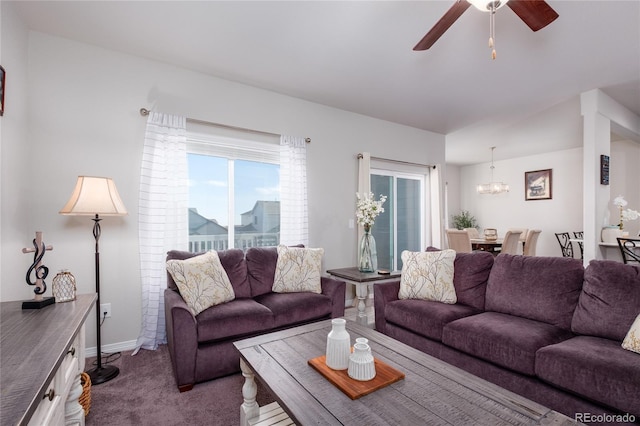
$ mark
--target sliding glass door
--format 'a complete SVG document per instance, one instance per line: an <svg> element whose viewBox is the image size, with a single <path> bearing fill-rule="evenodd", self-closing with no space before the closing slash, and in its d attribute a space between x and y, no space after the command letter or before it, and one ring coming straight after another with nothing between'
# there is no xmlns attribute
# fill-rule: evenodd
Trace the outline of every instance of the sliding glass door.
<svg viewBox="0 0 640 426"><path fill-rule="evenodd" d="M380 195L387 195L387 201L384 206L385 212L378 216L372 229L376 241L379 269L398 270L402 268L401 254L403 250L416 251L424 250L425 232L424 228L426 213L425 175L410 174L384 170L371 170L371 190L376 198Z"/></svg>

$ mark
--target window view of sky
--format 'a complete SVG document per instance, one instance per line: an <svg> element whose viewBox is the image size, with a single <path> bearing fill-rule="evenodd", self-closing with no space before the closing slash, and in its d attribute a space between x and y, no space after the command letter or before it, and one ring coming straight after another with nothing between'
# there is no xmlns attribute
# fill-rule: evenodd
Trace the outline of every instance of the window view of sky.
<svg viewBox="0 0 640 426"><path fill-rule="evenodd" d="M199 214L209 219L215 219L221 226L227 226L229 222L228 217L229 181L228 177L229 161L225 158L194 154L188 154L189 194L189 208L196 208ZM240 215L252 209L258 200L273 201L279 201L279 165L241 160L234 160L235 174L235 224L240 224Z"/></svg>

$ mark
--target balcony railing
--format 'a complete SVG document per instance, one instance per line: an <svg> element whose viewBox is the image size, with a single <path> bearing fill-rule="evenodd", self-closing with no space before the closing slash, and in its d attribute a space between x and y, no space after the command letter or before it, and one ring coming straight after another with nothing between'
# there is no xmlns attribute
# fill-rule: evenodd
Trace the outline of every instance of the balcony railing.
<svg viewBox="0 0 640 426"><path fill-rule="evenodd" d="M225 250L229 248L228 235L189 235L189 252L196 253L212 250ZM234 248L239 248L245 251L251 247L262 247L277 246L279 242L279 233L272 233L268 234L260 233L244 233L235 235L234 243Z"/></svg>

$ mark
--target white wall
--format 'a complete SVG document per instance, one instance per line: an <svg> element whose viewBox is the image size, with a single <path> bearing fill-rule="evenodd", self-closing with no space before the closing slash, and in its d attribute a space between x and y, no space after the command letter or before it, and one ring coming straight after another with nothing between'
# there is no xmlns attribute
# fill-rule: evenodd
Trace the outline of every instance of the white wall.
<svg viewBox="0 0 640 426"><path fill-rule="evenodd" d="M33 298L32 287L28 287L25 281L26 271L32 260L32 255L22 254L21 249L25 247L31 247L35 229L29 229L28 212L34 200L22 195L31 193L30 173L37 165L29 163L30 143L28 136L27 82L28 44L28 33L26 28L14 12L13 8L7 6L7 2L0 2L1 16L0 61L6 72L5 103L4 115L0 119L0 184L1 188L0 207L0 231L1 243L0 252L2 280L0 286L0 301L15 295L14 288L21 288L21 297ZM22 269L21 274L3 275L11 266L19 263Z"/></svg>
<svg viewBox="0 0 640 426"><path fill-rule="evenodd" d="M627 208L640 211L640 175L640 143L629 140L620 140L611 142L610 174L611 198L615 197L619 195L623 195L628 204ZM635 220L624 223L624 231L628 231L630 236L638 236L640 231L640 220ZM609 224L617 224L619 219L619 210L610 203L609 206L610 217Z"/></svg>
<svg viewBox="0 0 640 426"><path fill-rule="evenodd" d="M434 164L444 164L444 136L339 110L170 66L31 31L28 40L28 89L18 94L28 99L28 135L15 140L22 148L3 149L2 205L29 206L11 215L2 210L2 301L30 298L30 292L22 279L30 260L18 250L28 244L36 230L43 230L45 242L55 249L44 258L52 273L66 267L76 276L79 293L94 291L94 278L92 222L89 218L60 216L58 212L70 195L78 174L112 176L130 215L123 218L106 218L102 221L101 256L101 298L103 303L111 302L113 317L103 325L103 345L137 339L141 318L138 255L137 203L140 161L146 119L138 113L140 107L155 108L159 111L243 127L312 138L308 151L308 173L310 245L325 248L325 269L355 265L356 230L347 228L353 216L357 183L357 153L365 150L378 157ZM5 184L21 179L28 181L23 187L5 193ZM95 345L95 331L88 327L88 346ZM3 28L2 41L14 36ZM3 2L3 11L12 9Z"/></svg>
<svg viewBox="0 0 640 426"><path fill-rule="evenodd" d="M477 193L476 184L490 181L490 163L460 167L460 209L469 210L477 219L481 228L496 228L501 236L510 228L542 229L538 240L537 255L548 256L561 256L560 248L554 234L558 232L582 231L582 149L578 148L545 154L523 157L495 162L494 178L510 185L510 192L496 195L482 195ZM552 200L525 201L524 172L552 168Z"/></svg>
<svg viewBox="0 0 640 426"><path fill-rule="evenodd" d="M583 177L584 148L576 148L539 155L519 157L495 162L495 178L510 184L510 193L497 195L480 195L475 192L476 184L490 181L490 162L461 167L447 165L449 218L461 210L468 210L478 219L480 226L497 228L501 236L509 228L525 227L529 229L538 228L543 231L539 238L537 255L561 256L560 247L553 233L558 232L590 231L584 228L585 191ZM601 151L597 154L610 154L610 185L606 187L598 184L596 190L608 191L609 195L603 201L596 215L602 217L608 212L609 219L596 225L596 255L602 257L602 253L597 244L600 240L599 230L606 223L617 224L618 211L610 203L616 195L624 195L629 204L629 208L640 210L640 170L637 166L640 162L640 143L633 140L618 140L611 143L611 150ZM551 109L555 114L544 112L531 119L541 130L530 132L531 123L527 122L508 130L510 134L518 134L523 143L534 144L539 140L541 132L552 133L556 131L581 146L583 136L581 120L574 120L580 109L579 101L571 100ZM553 168L553 200L524 201L524 171ZM625 228L632 236L640 233L640 220L625 223ZM498 139L496 145L510 142ZM574 256L580 257L576 245ZM457 172L460 179L454 178Z"/></svg>

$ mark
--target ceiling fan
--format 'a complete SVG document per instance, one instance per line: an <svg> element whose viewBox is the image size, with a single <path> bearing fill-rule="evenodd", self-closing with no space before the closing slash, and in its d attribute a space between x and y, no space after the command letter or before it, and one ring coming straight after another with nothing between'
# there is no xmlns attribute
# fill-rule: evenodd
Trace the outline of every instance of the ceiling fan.
<svg viewBox="0 0 640 426"><path fill-rule="evenodd" d="M457 0L453 5L412 50L417 51L428 50L466 10L472 4L481 11L490 12L491 16L490 29L490 38L489 43L491 48L493 48L494 34L494 28L493 17L495 11L506 4L526 23L533 31L537 31L543 28L555 20L559 15L544 0ZM492 54L495 60L495 49Z"/></svg>

